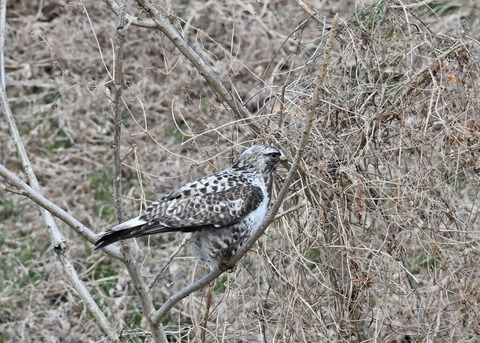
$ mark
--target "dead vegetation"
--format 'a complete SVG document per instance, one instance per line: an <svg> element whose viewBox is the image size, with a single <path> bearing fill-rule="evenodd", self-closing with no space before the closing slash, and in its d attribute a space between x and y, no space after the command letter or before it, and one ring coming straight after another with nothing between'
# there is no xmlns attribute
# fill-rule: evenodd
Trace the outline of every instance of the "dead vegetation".
<svg viewBox="0 0 480 343"><path fill-rule="evenodd" d="M278 217L235 273L224 274L214 283L205 336L207 342L392 342L409 339L416 342L477 341L480 333L479 293L478 200L480 162L479 70L479 35L473 28L478 24L478 1L410 2L381 1L344 8L311 136L297 176ZM240 119L224 106L190 62L158 31L132 26L128 29L125 44L122 139L124 212L134 215L150 201L186 181L227 166L238 152L255 142L268 142L295 153L314 90L331 22L330 9L318 7L323 23L308 15L297 1L191 1L174 3L172 21L205 61L217 72L226 86L255 114L251 119ZM112 158L113 124L110 104L116 17L103 2L61 4L46 1L36 9L23 0L8 4L6 42L7 92L18 126L45 196L98 233L115 222L112 192ZM0 342L55 342L100 341L105 337L63 275L35 205L29 200L3 190L0 194ZM149 330L126 270L59 222L68 242L78 273L108 318L126 341L139 342L149 338ZM163 322L170 342L200 342L207 299L200 290L175 306ZM186 247L152 289L155 306L203 274ZM169 234L140 240L142 274L149 279L181 241L182 235ZM0 158L3 165L24 176L4 121L0 123ZM133 4L130 13L142 14ZM258 136L252 129L253 124L262 131Z"/></svg>

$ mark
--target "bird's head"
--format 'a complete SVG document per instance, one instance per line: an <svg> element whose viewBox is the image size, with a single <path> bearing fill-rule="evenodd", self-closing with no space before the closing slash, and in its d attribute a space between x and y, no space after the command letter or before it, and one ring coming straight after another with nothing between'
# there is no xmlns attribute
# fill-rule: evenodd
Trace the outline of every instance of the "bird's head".
<svg viewBox="0 0 480 343"><path fill-rule="evenodd" d="M254 145L242 153L234 164L232 168L243 169L252 169L260 173L270 172L274 172L281 163L288 161L288 160L284 153L279 149L273 146L267 145Z"/></svg>

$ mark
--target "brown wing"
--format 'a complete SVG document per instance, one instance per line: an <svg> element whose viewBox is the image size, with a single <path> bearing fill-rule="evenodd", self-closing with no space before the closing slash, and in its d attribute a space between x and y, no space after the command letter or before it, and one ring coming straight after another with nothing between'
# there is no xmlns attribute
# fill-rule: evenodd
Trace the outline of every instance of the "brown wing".
<svg viewBox="0 0 480 343"><path fill-rule="evenodd" d="M120 240L158 233L178 231L190 232L207 227L225 227L237 222L256 209L263 200L264 196L261 188L251 185L235 186L219 192L196 192L194 196L189 196L167 197L150 205L142 215L120 224L104 232L96 242L96 250Z"/></svg>
<svg viewBox="0 0 480 343"><path fill-rule="evenodd" d="M160 226L187 231L183 229L210 226L221 227L230 225L238 221L257 208L263 200L263 191L258 187L250 185L233 187L223 191L210 193L200 194L188 197L181 197L153 204L139 217L148 223L144 227Z"/></svg>

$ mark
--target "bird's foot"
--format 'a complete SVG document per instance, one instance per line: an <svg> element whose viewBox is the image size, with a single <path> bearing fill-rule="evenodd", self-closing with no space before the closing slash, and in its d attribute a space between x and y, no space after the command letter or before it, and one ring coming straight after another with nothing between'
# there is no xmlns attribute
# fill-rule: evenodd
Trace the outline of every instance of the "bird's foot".
<svg viewBox="0 0 480 343"><path fill-rule="evenodd" d="M238 261L232 265L232 264L229 263L230 257L231 256L224 256L218 265L219 269L220 269L225 272L225 271L230 273L235 271L238 265Z"/></svg>

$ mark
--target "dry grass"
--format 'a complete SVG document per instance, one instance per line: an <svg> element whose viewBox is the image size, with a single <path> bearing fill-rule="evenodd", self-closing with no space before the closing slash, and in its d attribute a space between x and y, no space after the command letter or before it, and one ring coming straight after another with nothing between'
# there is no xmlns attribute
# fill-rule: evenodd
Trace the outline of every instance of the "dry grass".
<svg viewBox="0 0 480 343"><path fill-rule="evenodd" d="M225 275L215 283L206 336L208 342L318 342L323 341L394 342L407 335L415 342L479 341L479 247L478 200L480 162L479 70L479 34L474 29L478 23L478 1L421 4L378 1L367 6L346 3L316 119L300 174L280 212L291 210L274 223L235 273ZM159 33L131 26L126 37L123 148L128 155L124 161L125 212L134 215L150 201L186 181L227 166L235 155L254 142L269 142L295 152L321 64L328 31L292 1L264 2L263 6L255 1L189 1L173 7L185 37L256 116L252 121L265 132L260 138L224 108L191 64ZM111 148L113 127L107 96L112 65L112 40L115 36L115 17L102 2L57 4L46 0L38 10L25 1L9 4L6 54L8 93L24 141L45 195L98 233L115 222L112 197ZM62 274L35 206L28 200L2 191L0 201L0 342L99 342L104 336ZM124 269L64 227L80 275L113 324L131 341L142 342L148 334L135 293ZM174 308L165 323L171 342L199 342L206 298L198 291ZM177 290L204 274L186 248L152 290L157 306ZM175 249L183 236L171 234L138 240L143 252L143 275L154 275L161 261ZM0 163L23 175L3 120L0 124ZM332 8L320 8L330 18Z"/></svg>

